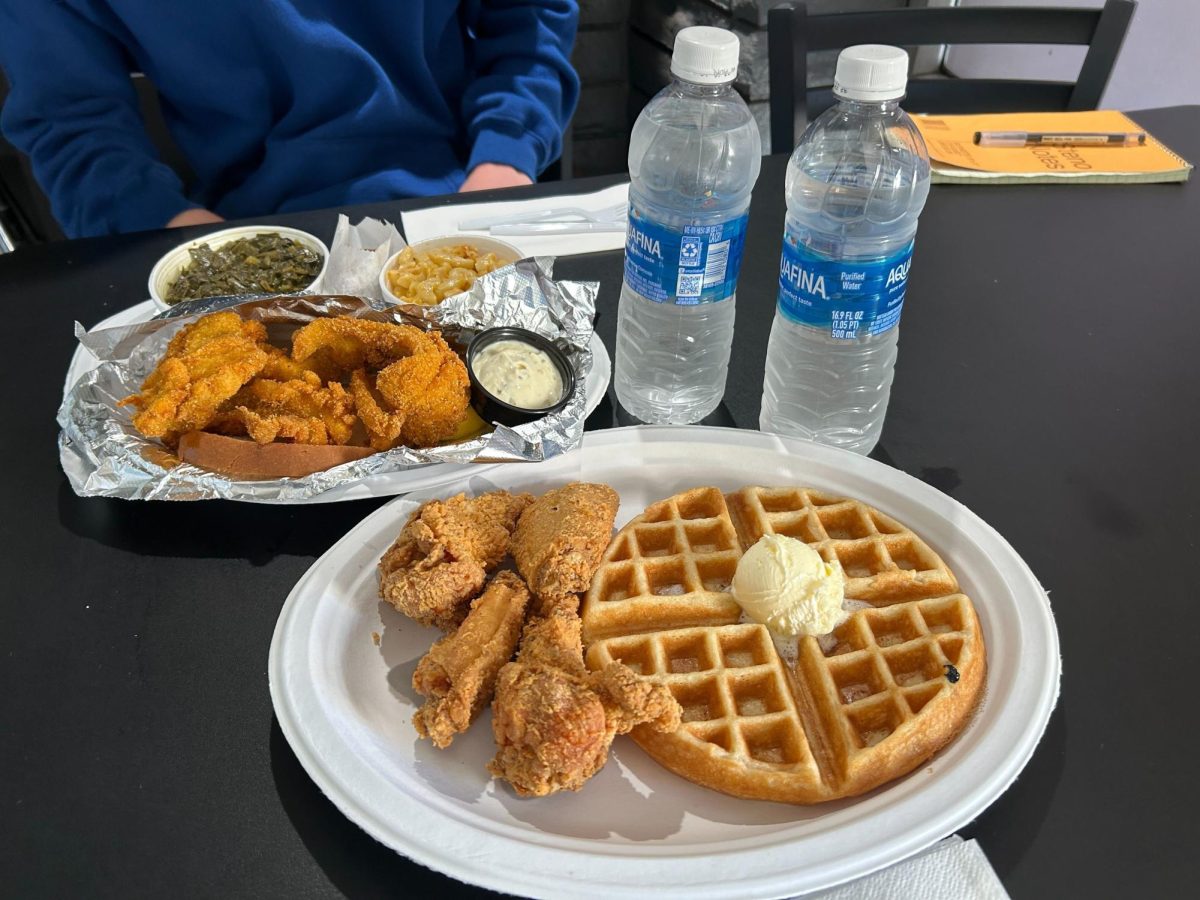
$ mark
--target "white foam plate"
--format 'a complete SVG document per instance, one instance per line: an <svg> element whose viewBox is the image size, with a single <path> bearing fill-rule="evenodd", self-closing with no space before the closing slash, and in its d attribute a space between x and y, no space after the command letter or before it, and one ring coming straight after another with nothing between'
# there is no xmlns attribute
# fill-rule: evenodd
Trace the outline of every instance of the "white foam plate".
<svg viewBox="0 0 1200 900"><path fill-rule="evenodd" d="M580 449L540 465L502 467L453 487L396 500L369 516L319 559L289 594L276 626L269 658L270 690L281 728L308 774L345 815L383 844L455 878L501 891L543 897L782 897L835 885L898 861L946 836L978 815L1006 789L1028 760L1043 732L1057 697L1060 668L1057 634L1047 596L1025 563L998 533L958 502L902 472L847 452L757 432L711 428L639 427L588 433ZM418 738L410 722L419 700L410 689L414 666L439 634L405 619L377 598L376 563L418 501L464 489L472 493L499 487L537 492L576 479L607 482L621 494L618 527L653 501L698 484L730 490L748 484L801 484L860 498L909 525L944 558L974 601L984 630L989 662L986 695L972 723L950 746L908 776L860 798L808 807L740 800L696 786L662 769L626 737L617 737L608 765L579 792L521 800L483 768L494 752L489 711L444 752Z"/></svg>
<svg viewBox="0 0 1200 900"><path fill-rule="evenodd" d="M394 495L435 488L493 468L493 465L481 464L460 465L445 463L436 464L368 477L345 487L333 489L303 500L286 502L290 504L326 503ZM585 385L586 396L585 417L594 411L606 394L611 376L611 359L602 341L594 332L588 345L593 357L593 364ZM153 300L148 300L110 316L94 326L92 330L129 325L149 320L159 312ZM81 376L97 367L100 363L87 349L78 345L71 360L64 383L64 396ZM282 501L262 501L246 498L251 502L277 503Z"/></svg>

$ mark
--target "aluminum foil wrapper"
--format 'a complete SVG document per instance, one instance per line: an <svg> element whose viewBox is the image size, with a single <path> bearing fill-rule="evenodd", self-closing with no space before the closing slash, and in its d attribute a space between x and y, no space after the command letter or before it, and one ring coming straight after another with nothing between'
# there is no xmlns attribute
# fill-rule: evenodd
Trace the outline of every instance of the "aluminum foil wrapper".
<svg viewBox="0 0 1200 900"><path fill-rule="evenodd" d="M81 496L174 500L227 499L297 504L371 476L382 476L439 463L541 462L577 447L583 435L587 377L593 364L589 344L592 333L598 283L553 281L553 257L527 258L479 278L471 289L430 309L342 295L211 298L181 303L146 323L88 332L76 324L76 337L101 363L72 386L58 411L60 461L74 491ZM418 450L400 447L308 476L291 479L240 481L184 463L159 441L143 437L132 425L132 408L119 406L121 400L136 393L163 355L170 339L184 326L209 313L236 306L242 316L267 322L271 342L286 347L294 329L321 316L344 315L440 329L447 340L463 351L472 336L482 329L505 325L525 327L555 342L567 355L576 372L575 390L561 411L517 427L496 426L493 432L463 443ZM392 493L404 493L401 477Z"/></svg>

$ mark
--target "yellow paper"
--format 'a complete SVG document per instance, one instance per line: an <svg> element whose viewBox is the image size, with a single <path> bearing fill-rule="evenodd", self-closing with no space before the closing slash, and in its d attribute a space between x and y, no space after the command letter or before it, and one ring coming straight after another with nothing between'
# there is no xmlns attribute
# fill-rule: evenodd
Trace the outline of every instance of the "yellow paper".
<svg viewBox="0 0 1200 900"><path fill-rule="evenodd" d="M995 174L1063 177L1186 172L1191 166L1147 133L1146 144L1131 146L1060 146L992 147L975 145L974 134L980 131L1063 132L1140 132L1144 130L1122 112L1110 110L1059 113L1023 113L949 116L929 115L913 116L938 171L963 170Z"/></svg>

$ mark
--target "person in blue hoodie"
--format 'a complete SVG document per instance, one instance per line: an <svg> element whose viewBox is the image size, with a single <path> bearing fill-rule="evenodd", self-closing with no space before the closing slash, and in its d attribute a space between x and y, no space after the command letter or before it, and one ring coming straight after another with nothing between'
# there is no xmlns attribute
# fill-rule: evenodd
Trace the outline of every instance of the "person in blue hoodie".
<svg viewBox="0 0 1200 900"><path fill-rule="evenodd" d="M11 85L0 121L7 140L30 156L35 174L68 236L86 236L528 183L560 155L564 129L578 99L578 80L569 62L579 13L575 0L27 0L0 0L0 63ZM130 73L143 72L157 87L168 130L196 175L186 186L159 158L143 126Z"/></svg>

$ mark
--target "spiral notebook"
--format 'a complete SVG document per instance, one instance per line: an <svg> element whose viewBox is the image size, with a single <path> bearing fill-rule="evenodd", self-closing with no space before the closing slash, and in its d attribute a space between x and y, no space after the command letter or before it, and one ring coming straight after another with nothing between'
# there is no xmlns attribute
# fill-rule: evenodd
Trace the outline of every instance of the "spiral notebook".
<svg viewBox="0 0 1200 900"><path fill-rule="evenodd" d="M1039 183L1125 183L1182 182L1188 179L1192 166L1122 112L1111 110L1074 112L967 115L917 115L913 117L927 145L931 159L932 179L935 183L1016 184ZM1043 145L1010 147L980 146L975 141L976 132L1146 132L1145 143L1128 146L1053 146Z"/></svg>

